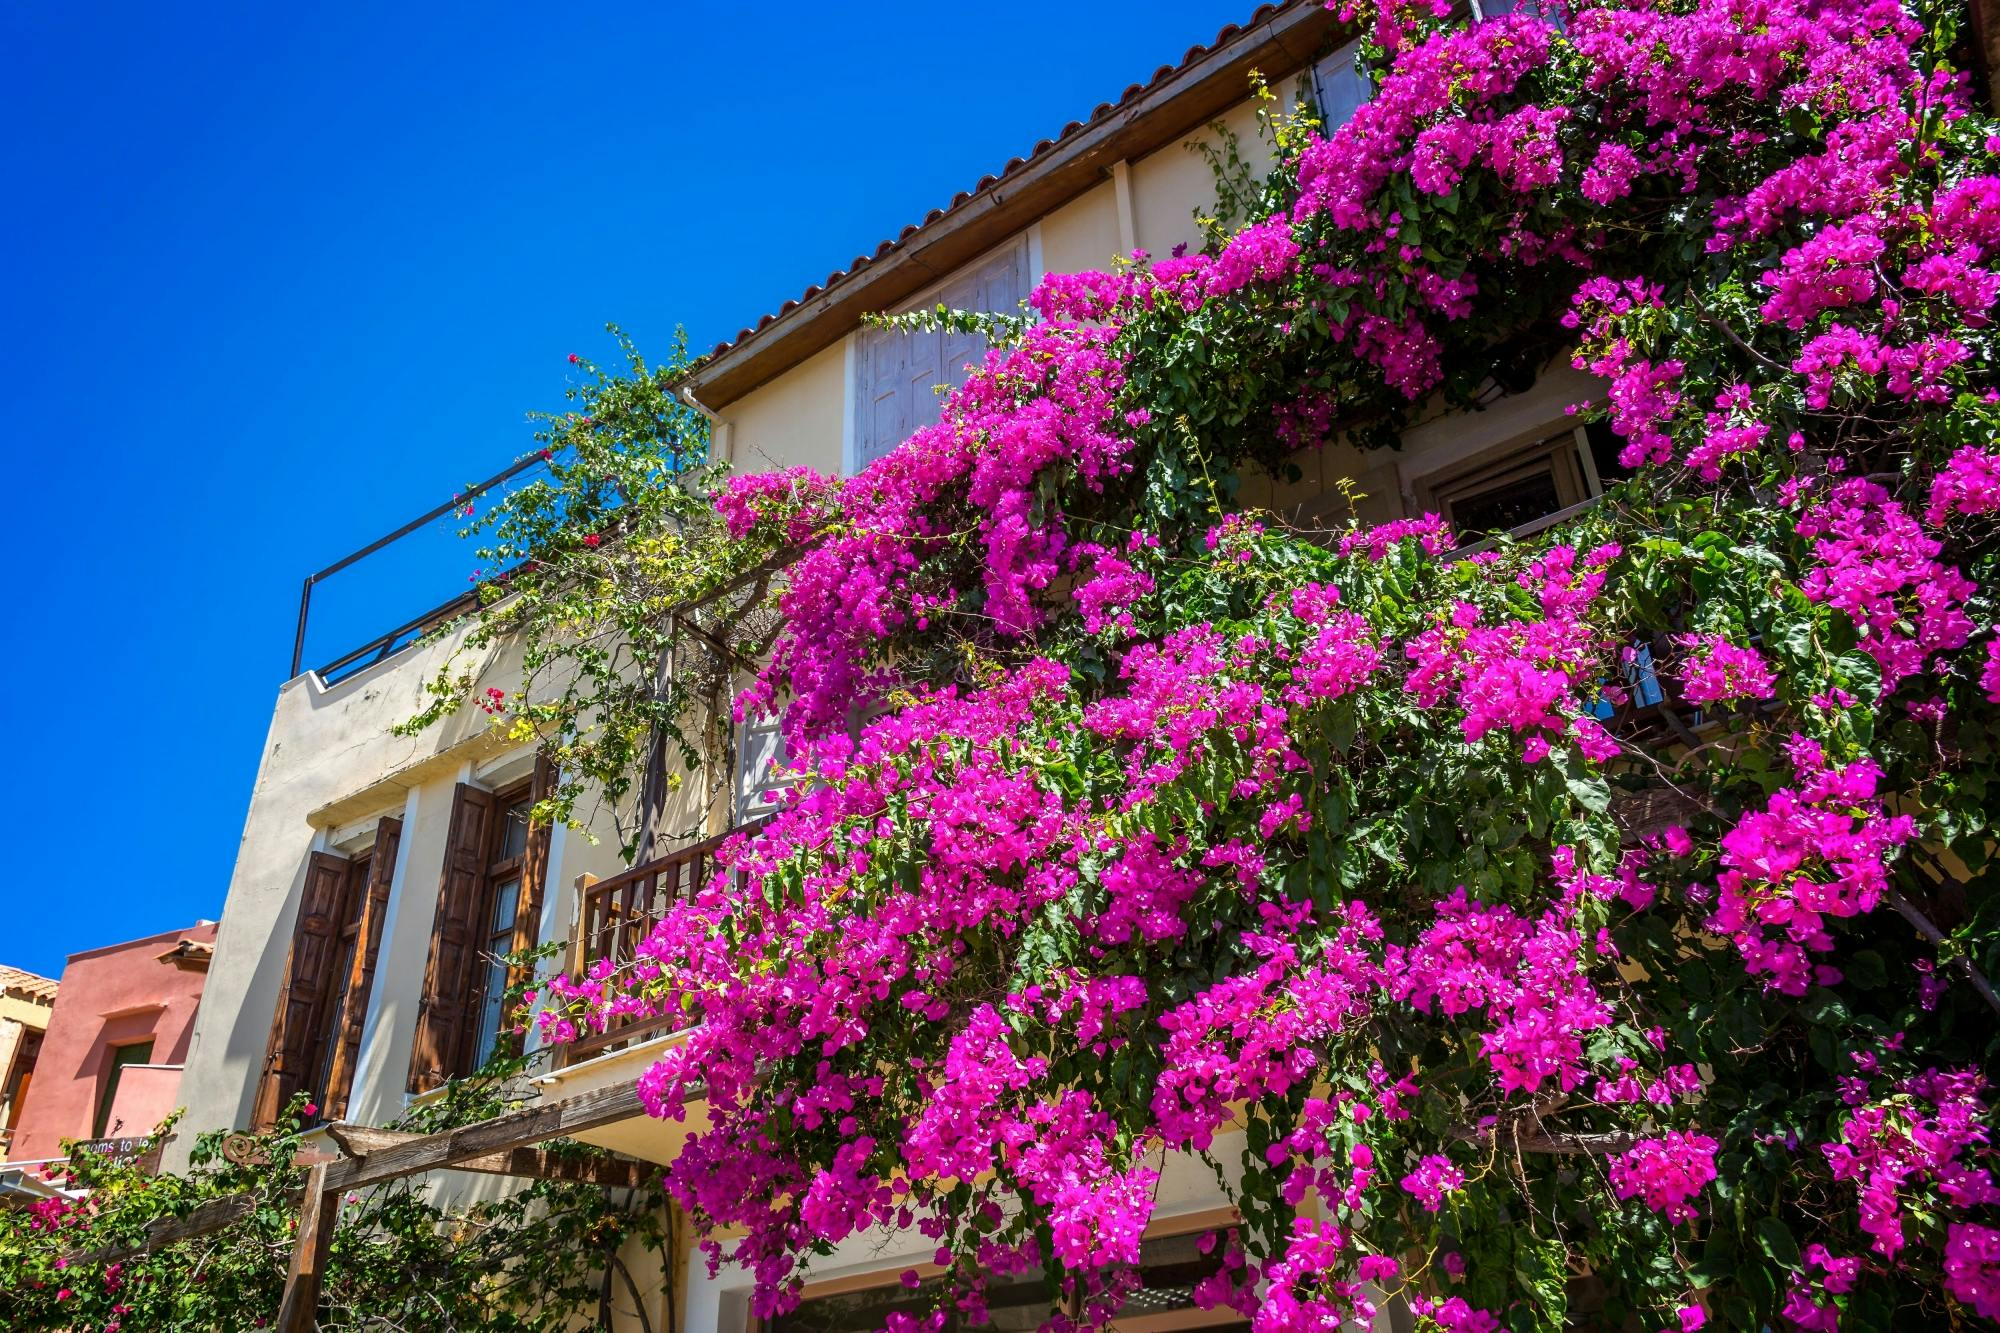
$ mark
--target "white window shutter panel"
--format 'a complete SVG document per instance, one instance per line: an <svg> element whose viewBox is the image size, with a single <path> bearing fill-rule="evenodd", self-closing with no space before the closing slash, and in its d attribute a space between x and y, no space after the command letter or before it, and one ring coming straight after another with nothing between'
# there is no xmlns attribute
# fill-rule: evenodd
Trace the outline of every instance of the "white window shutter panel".
<svg viewBox="0 0 2000 1333"><path fill-rule="evenodd" d="M733 825L740 825L767 813L777 807L777 772L786 762L786 749L778 722L774 719L760 719L739 726Z"/></svg>
<svg viewBox="0 0 2000 1333"><path fill-rule="evenodd" d="M916 333L867 328L861 333L857 366L856 400L859 406L853 465L857 472L896 447L916 430L939 419L943 398L938 386L964 384L969 369L983 362L987 341L979 335L940 331ZM1027 259L1024 245L1016 244L985 260L918 304L916 308L932 309L941 304L955 310L1014 313L1027 294Z"/></svg>
<svg viewBox="0 0 2000 1333"><path fill-rule="evenodd" d="M1329 134L1348 121L1373 92L1370 83L1356 63L1359 42L1350 42L1320 60L1313 68L1316 96L1325 121L1324 129Z"/></svg>

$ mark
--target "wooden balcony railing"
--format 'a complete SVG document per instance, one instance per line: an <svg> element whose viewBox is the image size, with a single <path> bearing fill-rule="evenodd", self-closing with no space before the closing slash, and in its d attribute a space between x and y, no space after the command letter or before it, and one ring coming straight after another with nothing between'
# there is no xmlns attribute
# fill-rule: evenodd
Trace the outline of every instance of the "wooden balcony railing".
<svg viewBox="0 0 2000 1333"><path fill-rule="evenodd" d="M573 980L594 974L607 959L615 972L631 965L638 947L651 933L671 903L696 893L716 871L715 851L725 839L742 830L732 830L599 881L584 880L579 883L577 919L570 950L570 973ZM604 1032L585 1032L558 1052L558 1064L570 1065L670 1029L678 1020L677 1015L614 1019Z"/></svg>

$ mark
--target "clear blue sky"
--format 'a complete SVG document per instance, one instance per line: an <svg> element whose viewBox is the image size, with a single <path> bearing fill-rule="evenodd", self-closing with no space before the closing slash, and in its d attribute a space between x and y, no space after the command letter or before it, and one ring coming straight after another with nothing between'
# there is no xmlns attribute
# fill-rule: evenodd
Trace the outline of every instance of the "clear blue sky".
<svg viewBox="0 0 2000 1333"><path fill-rule="evenodd" d="M54 975L69 953L220 915L274 694L287 670L300 580L529 448L525 412L558 406L569 351L608 358L607 319L660 346L678 322L707 347L861 253L1253 8L1230 0L1157 0L1143 7L1036 0L969 8L888 0L871 5L257 6L198 8L78 2L2 7L0 329L10 382L12 516L5 528L4 700L16 721L6 802L15 830L0 886L0 961ZM327 589L329 625L441 602L461 588L471 560L437 561L434 587Z"/></svg>

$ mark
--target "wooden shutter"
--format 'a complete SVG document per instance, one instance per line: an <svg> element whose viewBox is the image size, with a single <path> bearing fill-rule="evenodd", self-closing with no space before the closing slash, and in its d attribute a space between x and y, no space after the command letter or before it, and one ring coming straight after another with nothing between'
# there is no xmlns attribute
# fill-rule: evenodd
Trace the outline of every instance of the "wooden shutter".
<svg viewBox="0 0 2000 1333"><path fill-rule="evenodd" d="M1028 294L1026 249L1017 244L987 258L981 265L955 281L937 296L932 304L940 303L954 309L995 313L1014 313ZM985 338L978 334L944 331L939 334L942 344L938 377L923 390L930 403L924 421L936 419L943 400L935 391L935 384L962 385L968 377L968 368L981 366L988 346Z"/></svg>
<svg viewBox="0 0 2000 1333"><path fill-rule="evenodd" d="M539 942L539 927L552 841L552 826L543 820L530 823L523 860L520 895L518 900L515 935L511 950L518 952L532 948ZM546 757L538 754L536 759L530 799L538 804L549 797L555 785L555 769ZM513 987L525 979L522 975L510 975L508 985Z"/></svg>
<svg viewBox="0 0 2000 1333"><path fill-rule="evenodd" d="M980 335L934 331L915 333L870 327L857 335L858 375L854 470L858 471L896 447L915 430L938 419L942 403L937 386L963 384L967 365L982 362L987 342ZM925 309L941 304L957 310L1011 313L1028 294L1026 248L1018 243L991 256L921 303Z"/></svg>
<svg viewBox="0 0 2000 1333"><path fill-rule="evenodd" d="M386 815L379 821L359 910L355 950L346 984L345 999L340 1030L330 1036L336 1044L325 1089L326 1119L344 1118L350 1097L390 893L402 827L401 819Z"/></svg>
<svg viewBox="0 0 2000 1333"><path fill-rule="evenodd" d="M539 941L539 929L552 844L553 826L544 821L533 821L530 825L523 857L515 930L511 950L517 953L534 947ZM545 756L537 754L530 799L538 804L552 793L556 780L555 767ZM517 967L510 970L506 983L510 991L527 983L532 969ZM503 1036L503 1041L512 1042L518 1052L519 1039Z"/></svg>
<svg viewBox="0 0 2000 1333"><path fill-rule="evenodd" d="M927 340L934 348L936 335L906 333L889 329L865 329L860 335L859 357L862 382L857 393L860 415L856 432L853 471L858 472L894 448L913 431L917 423L913 378L928 378L936 358L918 354L927 349L917 345Z"/></svg>
<svg viewBox="0 0 2000 1333"><path fill-rule="evenodd" d="M413 1046L408 1086L413 1093L435 1088L463 1069L464 1050L474 1023L470 1002L479 959L478 943L486 885L485 866L498 805L492 793L461 783L455 791L447 846Z"/></svg>
<svg viewBox="0 0 2000 1333"><path fill-rule="evenodd" d="M1325 124L1324 133L1330 134L1351 119L1360 106L1369 100L1372 90L1366 75L1356 63L1360 42L1347 43L1322 59L1312 69L1315 95Z"/></svg>
<svg viewBox="0 0 2000 1333"><path fill-rule="evenodd" d="M344 920L349 868L346 858L314 851L308 865L252 1122L259 1131L273 1127L291 1096L304 1086L313 1071L308 1068L311 1047L323 1014L339 950L339 936Z"/></svg>

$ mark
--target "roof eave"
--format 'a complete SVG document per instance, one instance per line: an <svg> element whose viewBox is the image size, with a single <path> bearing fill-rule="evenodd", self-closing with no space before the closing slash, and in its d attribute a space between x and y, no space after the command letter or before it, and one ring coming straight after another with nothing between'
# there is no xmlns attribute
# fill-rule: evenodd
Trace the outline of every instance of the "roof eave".
<svg viewBox="0 0 2000 1333"><path fill-rule="evenodd" d="M1106 179L1117 161L1143 158L1246 99L1252 70L1276 80L1311 61L1338 20L1319 0L1291 0L1259 10L1247 26L1225 31L1212 46L1194 48L1179 66L1165 67L1148 83L1128 90L1118 104L1100 107L1087 123L1078 124L930 219L860 260L718 349L686 375L686 385L706 409L719 410L843 338L865 315L895 306Z"/></svg>

